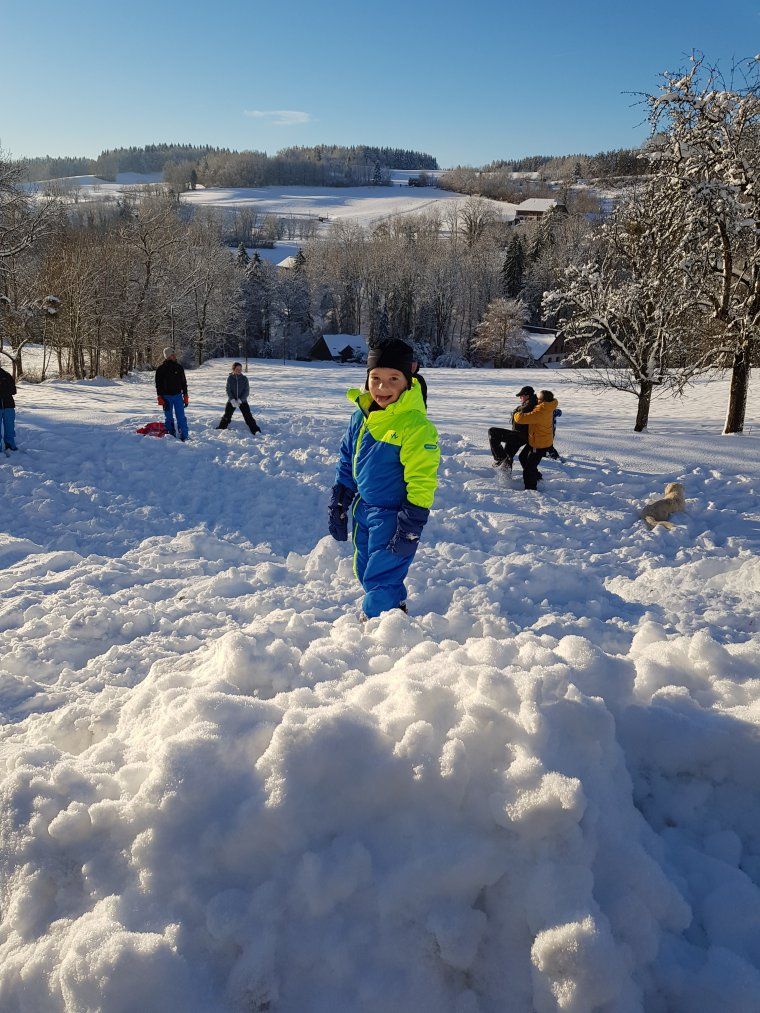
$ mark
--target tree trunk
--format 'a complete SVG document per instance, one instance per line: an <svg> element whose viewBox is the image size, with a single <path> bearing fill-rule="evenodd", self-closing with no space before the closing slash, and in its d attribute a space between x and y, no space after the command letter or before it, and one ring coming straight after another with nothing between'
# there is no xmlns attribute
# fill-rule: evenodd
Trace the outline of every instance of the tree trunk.
<svg viewBox="0 0 760 1013"><path fill-rule="evenodd" d="M635 432L642 432L647 428L652 396L653 385L651 381L646 380L642 380L640 384L640 389L638 397L638 405L636 421L634 428Z"/></svg>
<svg viewBox="0 0 760 1013"><path fill-rule="evenodd" d="M724 431L724 434L731 434L743 432L751 368L749 344L744 346L735 352L732 370L728 409Z"/></svg>

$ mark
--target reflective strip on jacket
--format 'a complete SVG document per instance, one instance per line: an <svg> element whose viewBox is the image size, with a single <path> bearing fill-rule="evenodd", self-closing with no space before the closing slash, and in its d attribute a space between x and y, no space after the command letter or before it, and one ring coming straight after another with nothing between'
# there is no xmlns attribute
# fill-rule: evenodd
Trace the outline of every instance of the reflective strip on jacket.
<svg viewBox="0 0 760 1013"><path fill-rule="evenodd" d="M440 458L437 432L426 416L425 407L419 382L413 378L411 388L401 394L398 400L384 409L368 412L372 399L369 392L352 389L347 392L347 398L357 405L341 444L339 461L336 473L337 482L356 492L367 505L398 510L406 500L415 505L428 509L432 506L437 484L437 474Z"/></svg>
<svg viewBox="0 0 760 1013"><path fill-rule="evenodd" d="M528 442L531 447L538 449L545 449L553 446L554 434L554 427L553 423L554 411L558 405L557 399L547 402L539 402L535 408L525 413L519 412L513 417L518 424L528 424Z"/></svg>

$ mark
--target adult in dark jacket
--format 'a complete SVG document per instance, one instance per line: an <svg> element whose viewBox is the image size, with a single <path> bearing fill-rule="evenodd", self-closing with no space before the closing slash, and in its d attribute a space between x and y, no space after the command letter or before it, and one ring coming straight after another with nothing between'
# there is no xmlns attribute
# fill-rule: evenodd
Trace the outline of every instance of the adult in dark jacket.
<svg viewBox="0 0 760 1013"><path fill-rule="evenodd" d="M494 427L489 429L488 434L491 451L494 458L494 467L500 467L511 470L514 457L519 449L528 443L528 425L516 422L515 417L518 413L532 411L537 403L537 398L533 387L525 385L516 395L520 400L520 404L512 413L512 430Z"/></svg>
<svg viewBox="0 0 760 1013"><path fill-rule="evenodd" d="M242 363L234 362L226 383L226 391L228 399L223 416L217 428L226 429L230 422L235 409L239 408L250 431L254 435L261 430L251 412L248 402L250 387L248 379L242 372Z"/></svg>
<svg viewBox="0 0 760 1013"><path fill-rule="evenodd" d="M177 435L174 419L175 415L180 438L184 442L188 437L188 426L184 410L189 404L188 390L184 369L177 360L175 352L170 346L163 350L164 360L155 371L155 380L158 402L164 409L166 431L173 436Z"/></svg>
<svg viewBox="0 0 760 1013"><path fill-rule="evenodd" d="M0 366L0 445L6 450L13 451L17 450L15 438L15 402L16 386L12 375Z"/></svg>

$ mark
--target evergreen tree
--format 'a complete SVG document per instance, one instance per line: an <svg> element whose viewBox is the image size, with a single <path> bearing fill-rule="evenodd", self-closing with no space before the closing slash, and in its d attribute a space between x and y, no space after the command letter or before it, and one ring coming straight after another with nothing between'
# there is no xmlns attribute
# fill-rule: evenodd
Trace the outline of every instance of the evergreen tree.
<svg viewBox="0 0 760 1013"><path fill-rule="evenodd" d="M545 236L541 227L541 222L536 222L532 227L532 229L527 246L527 253L528 259L531 263L535 263L540 257L543 251L545 242Z"/></svg>
<svg viewBox="0 0 760 1013"><path fill-rule="evenodd" d="M275 280L255 250L254 254L245 272L244 300L245 310L245 331L252 353L264 356L270 352L271 326L274 296L273 291Z"/></svg>
<svg viewBox="0 0 760 1013"><path fill-rule="evenodd" d="M196 190L198 179L197 172L194 167L190 174L190 190Z"/></svg>
<svg viewBox="0 0 760 1013"><path fill-rule="evenodd" d="M238 247L238 251L236 259L236 263L241 267L245 268L249 265L250 261L247 251L243 242L241 241Z"/></svg>
<svg viewBox="0 0 760 1013"><path fill-rule="evenodd" d="M378 186L382 185L382 172L380 162L376 160L374 167L373 175L372 180L373 185Z"/></svg>
<svg viewBox="0 0 760 1013"><path fill-rule="evenodd" d="M507 298L514 299L518 297L523 286L523 278L525 266L525 257L522 243L518 234L514 232L508 245L502 270L502 285L504 293Z"/></svg>
<svg viewBox="0 0 760 1013"><path fill-rule="evenodd" d="M555 227L557 223L557 213L553 208L542 216L538 224L538 231L540 234L540 244L542 250L551 249L555 244L556 238L555 231Z"/></svg>
<svg viewBox="0 0 760 1013"><path fill-rule="evenodd" d="M304 272L306 265L306 257L301 247L298 251L294 259L294 264L292 270L296 273L301 274Z"/></svg>

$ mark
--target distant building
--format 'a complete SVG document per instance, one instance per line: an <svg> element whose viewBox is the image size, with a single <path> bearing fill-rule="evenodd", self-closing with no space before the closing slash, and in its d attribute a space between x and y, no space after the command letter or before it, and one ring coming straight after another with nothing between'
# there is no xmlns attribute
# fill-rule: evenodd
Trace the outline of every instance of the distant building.
<svg viewBox="0 0 760 1013"><path fill-rule="evenodd" d="M531 368L537 366L552 368L561 367L565 359L564 342L564 337L558 335L556 330L533 325L524 325L523 330L523 336L531 358L524 361L524 368Z"/></svg>
<svg viewBox="0 0 760 1013"><path fill-rule="evenodd" d="M291 255L285 258L281 261L276 264L277 269L289 270L293 269L296 265L296 257Z"/></svg>
<svg viewBox="0 0 760 1013"><path fill-rule="evenodd" d="M310 350L309 359L316 361L352 362L365 362L367 357L367 343L362 335L326 334L319 338Z"/></svg>
<svg viewBox="0 0 760 1013"><path fill-rule="evenodd" d="M555 209L566 212L566 207L555 199L543 198L528 198L516 207L516 222L524 221L539 220L550 211Z"/></svg>

